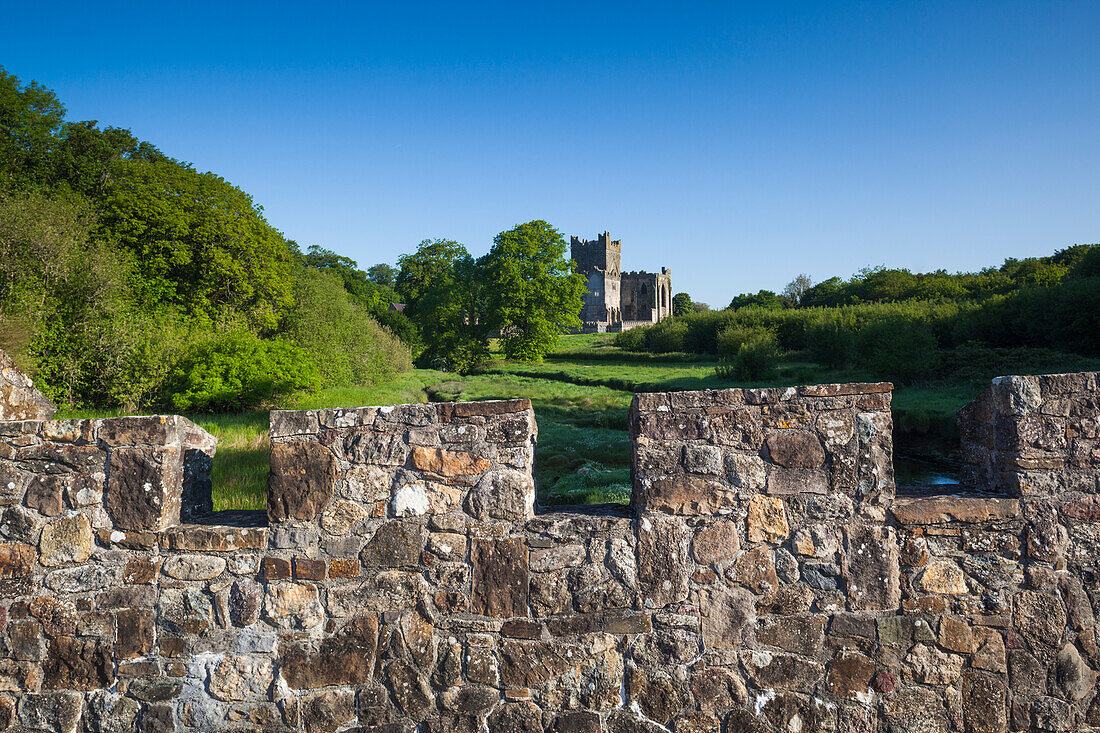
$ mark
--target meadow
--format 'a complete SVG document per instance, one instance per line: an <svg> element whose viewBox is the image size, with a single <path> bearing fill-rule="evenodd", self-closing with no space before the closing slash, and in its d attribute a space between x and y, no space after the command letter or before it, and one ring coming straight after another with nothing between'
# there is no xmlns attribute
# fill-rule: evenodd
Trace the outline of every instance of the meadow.
<svg viewBox="0 0 1100 733"><path fill-rule="evenodd" d="M541 363L513 363L497 357L474 374L465 376L425 369L410 370L380 385L299 392L273 406L282 409L307 409L440 401L530 398L537 416L539 432L534 469L540 504L626 503L630 496L627 415L633 392L779 385L870 380L875 377L853 368L829 369L811 361L805 351L784 354L774 379L752 382L720 379L715 373L716 361L696 354L654 354L630 352L614 346L610 334L563 336L557 349ZM212 476L216 509L264 509L268 460L268 414L265 409L235 413L195 413L188 416L220 439ZM981 390L974 381L962 383L928 383L900 387L893 395L899 454L931 462L938 471L950 466L955 412ZM60 417L100 417L118 415L118 411L71 411L59 413Z"/></svg>

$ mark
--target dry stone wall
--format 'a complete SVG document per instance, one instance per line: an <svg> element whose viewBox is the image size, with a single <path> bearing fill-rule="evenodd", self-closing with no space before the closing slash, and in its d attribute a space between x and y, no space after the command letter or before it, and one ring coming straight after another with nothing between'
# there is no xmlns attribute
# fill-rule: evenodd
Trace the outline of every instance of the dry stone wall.
<svg viewBox="0 0 1100 733"><path fill-rule="evenodd" d="M531 473L537 425L527 400L272 413L268 517L203 515L213 441L182 417L5 423L0 430L0 471L7 471L0 524L0 729L44 731L213 731L542 732L1057 731L1100 729L1097 693L1100 534L1095 441L1097 383L1095 374L1038 379L1022 413L1016 400L980 402L963 415L970 444L1014 423L1017 435L1043 435L1046 465L1013 463L1027 451L997 442L992 463L975 447L976 465L1049 472L1040 480L993 482L994 494L894 496L889 384L867 384L636 395L631 414L635 505L536 511Z"/></svg>

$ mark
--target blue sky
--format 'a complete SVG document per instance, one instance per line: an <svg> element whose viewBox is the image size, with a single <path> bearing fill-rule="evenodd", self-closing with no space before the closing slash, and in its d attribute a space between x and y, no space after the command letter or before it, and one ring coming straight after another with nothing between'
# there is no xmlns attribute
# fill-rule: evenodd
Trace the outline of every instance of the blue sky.
<svg viewBox="0 0 1100 733"><path fill-rule="evenodd" d="M475 255L487 250L495 233L528 219L545 218L565 233L592 236L605 229L624 241L624 269L672 268L674 287L720 308L737 292L782 288L796 273L806 272L816 281L875 265L969 270L1100 238L1100 2L583 3L26 3L8 4L0 34L0 64L25 81L35 79L56 90L73 118L122 126L202 170L212 170L251 193L275 226L302 244L317 243L367 264L392 261L427 237L462 240Z"/></svg>

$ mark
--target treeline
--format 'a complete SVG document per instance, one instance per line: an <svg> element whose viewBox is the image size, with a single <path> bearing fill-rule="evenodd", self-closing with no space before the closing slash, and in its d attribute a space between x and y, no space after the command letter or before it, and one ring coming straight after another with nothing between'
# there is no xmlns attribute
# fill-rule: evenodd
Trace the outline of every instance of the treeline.
<svg viewBox="0 0 1100 733"><path fill-rule="evenodd" d="M240 408L295 390L376 382L411 367L412 323L388 307L396 299L394 269L379 265L363 273L352 261L313 245L304 253L266 221L261 210L246 193L213 173L201 173L121 129L65 120L65 109L53 92L34 82L25 85L0 67L0 346L34 374L37 384L61 405L190 410Z"/></svg>
<svg viewBox="0 0 1100 733"><path fill-rule="evenodd" d="M726 362L720 372L750 380L767 377L783 352L805 351L810 360L833 369L855 368L866 374L904 384L925 381L959 381L974 375L994 374L1012 364L1017 368L1049 369L1076 361L1071 355L1100 358L1100 245L1082 245L1059 251L1051 257L1007 261L1002 267L973 274L912 274L902 270L868 270L847 281L836 278L799 290L789 286L785 295L738 296L730 309L674 317L654 326L623 332L615 343L629 350L656 352L685 351L718 356Z"/></svg>

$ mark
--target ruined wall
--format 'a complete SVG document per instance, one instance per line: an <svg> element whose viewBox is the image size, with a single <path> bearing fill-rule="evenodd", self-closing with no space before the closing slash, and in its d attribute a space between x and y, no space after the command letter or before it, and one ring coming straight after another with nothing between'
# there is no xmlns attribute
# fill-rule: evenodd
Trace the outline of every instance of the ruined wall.
<svg viewBox="0 0 1100 733"><path fill-rule="evenodd" d="M3 652L0 656L0 725L24 730L563 731L1068 731L1100 726L1095 615L1100 609L1100 526L1087 480L1040 495L991 495L894 497L889 384L636 395L631 412L635 506L535 512L531 468L537 428L527 400L272 413L269 517L217 525L218 516L170 527L173 510L141 513L150 527L122 530L113 487L202 487L211 446L188 422L173 418L4 424L0 444L2 464L22 478L5 493L0 557ZM1061 382L1074 433L1096 414L1096 375ZM64 487L59 494L31 490L44 475ZM111 461L115 452L146 457L129 465ZM1063 458L1072 464L1078 443L1068 442Z"/></svg>
<svg viewBox="0 0 1100 733"><path fill-rule="evenodd" d="M622 318L625 328L656 323L671 315L671 273L663 267L661 273L652 273L643 271L623 273L621 277L621 304Z"/></svg>

